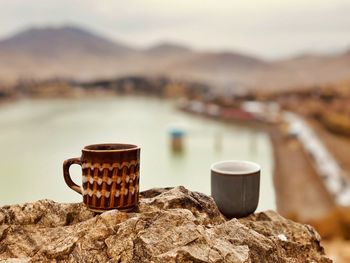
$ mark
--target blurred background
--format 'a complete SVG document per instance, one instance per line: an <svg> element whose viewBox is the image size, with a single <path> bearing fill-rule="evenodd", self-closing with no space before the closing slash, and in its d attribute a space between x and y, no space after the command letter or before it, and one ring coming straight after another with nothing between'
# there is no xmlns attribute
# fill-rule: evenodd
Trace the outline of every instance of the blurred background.
<svg viewBox="0 0 350 263"><path fill-rule="evenodd" d="M0 206L47 198L60 202L79 202L82 198L65 185L62 173L62 164L65 159L80 156L82 147L89 144L113 142L137 144L141 146L141 190L157 187L183 185L191 190L210 194L210 165L219 160L241 159L254 161L262 165L260 200L258 210L274 209L287 218L313 225L323 238L327 254L338 262L350 262L350 157L350 3L344 0L304 1L203 1L167 0L96 1L88 0L35 1L14 0L0 2L0 166ZM71 169L76 182L80 182L80 166Z"/></svg>

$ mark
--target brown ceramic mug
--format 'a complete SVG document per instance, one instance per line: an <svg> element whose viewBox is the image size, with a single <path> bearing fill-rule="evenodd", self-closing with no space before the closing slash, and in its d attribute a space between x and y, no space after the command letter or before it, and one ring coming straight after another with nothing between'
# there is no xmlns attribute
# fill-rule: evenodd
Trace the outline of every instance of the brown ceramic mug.
<svg viewBox="0 0 350 263"><path fill-rule="evenodd" d="M139 197L139 178L140 156L140 149L138 146L129 144L96 144L86 146L82 149L82 153L81 157L68 159L63 164L63 172L65 181L68 186L75 191L83 195L83 201L90 210L97 212L103 212L107 210L115 209L127 211L131 210L137 206ZM71 164L79 164L82 168L82 188L72 181L69 171Z"/></svg>
<svg viewBox="0 0 350 263"><path fill-rule="evenodd" d="M221 213L228 218L236 217L237 218L246 216L252 213L256 210L259 200L260 176L260 166L254 162L231 160L233 161L225 161L214 163L211 167L211 193Z"/></svg>

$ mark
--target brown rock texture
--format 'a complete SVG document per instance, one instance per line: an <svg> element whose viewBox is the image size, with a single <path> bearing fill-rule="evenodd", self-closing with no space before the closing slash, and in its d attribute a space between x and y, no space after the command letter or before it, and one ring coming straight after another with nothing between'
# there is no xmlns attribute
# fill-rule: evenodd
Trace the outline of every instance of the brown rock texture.
<svg viewBox="0 0 350 263"><path fill-rule="evenodd" d="M21 205L3 206L0 210L0 262L155 262L303 262L333 262L325 256L320 243L320 237L312 227L287 220L272 211L257 213L241 219L226 220L219 212L212 198L200 193L190 191L181 186L173 188L152 189L141 193L140 204L137 211L128 213L112 210L99 215L90 212L82 203L70 204L60 204L46 199Z"/></svg>

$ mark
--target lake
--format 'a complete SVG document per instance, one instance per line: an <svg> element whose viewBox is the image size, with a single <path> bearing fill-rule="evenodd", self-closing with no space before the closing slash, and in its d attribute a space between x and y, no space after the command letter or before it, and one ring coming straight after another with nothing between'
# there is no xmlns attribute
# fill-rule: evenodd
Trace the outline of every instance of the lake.
<svg viewBox="0 0 350 263"><path fill-rule="evenodd" d="M45 198L60 202L79 202L83 198L66 186L62 173L62 164L65 159L80 156L83 146L96 143L117 142L137 144L141 147L141 159L140 178L141 190L157 187L184 185L188 189L210 194L210 165L214 162L222 160L239 159L255 161L262 166L260 199L258 210L275 209L275 197L272 178L273 162L272 150L268 136L263 132L231 124L227 124L191 115L177 110L174 102L155 98L141 97L110 97L112 98L22 100L0 106L0 148L1 179L0 186L0 205L27 202ZM183 154L174 154L171 150L168 132L170 126L175 124L184 127L186 131L184 142L185 148ZM80 165L71 166L71 175L78 184L81 180Z"/></svg>

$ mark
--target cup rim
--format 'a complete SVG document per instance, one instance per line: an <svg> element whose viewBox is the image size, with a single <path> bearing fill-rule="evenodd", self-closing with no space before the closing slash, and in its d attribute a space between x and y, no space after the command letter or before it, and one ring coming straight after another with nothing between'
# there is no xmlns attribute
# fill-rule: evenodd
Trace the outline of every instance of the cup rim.
<svg viewBox="0 0 350 263"><path fill-rule="evenodd" d="M140 147L136 145L132 144L116 143L104 143L100 144L92 144L84 146L84 147L82 150L82 151L87 152L122 152L135 150L140 149ZM114 147L122 147L119 149L88 149L90 148L99 147L97 146ZM124 147L126 148L121 148Z"/></svg>
<svg viewBox="0 0 350 263"><path fill-rule="evenodd" d="M258 164L254 162L242 160L226 160L222 161L216 162L211 165L211 171L224 175L247 175L256 173L260 171L261 171L261 166ZM215 168L215 166L220 165L218 164L223 164L225 163L236 163L234 164L240 163L247 164L253 166L252 170L246 171L226 171Z"/></svg>

